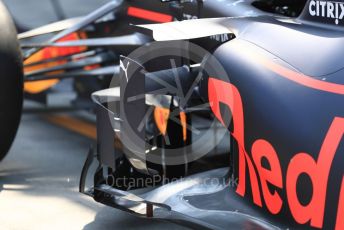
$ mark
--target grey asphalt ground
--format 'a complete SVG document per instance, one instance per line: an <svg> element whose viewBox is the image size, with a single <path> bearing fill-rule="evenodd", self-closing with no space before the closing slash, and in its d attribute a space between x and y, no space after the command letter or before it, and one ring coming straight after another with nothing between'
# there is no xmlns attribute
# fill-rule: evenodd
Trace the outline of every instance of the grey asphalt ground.
<svg viewBox="0 0 344 230"><path fill-rule="evenodd" d="M160 221L155 221L137 218L121 211L95 203L93 199L78 193L79 176L88 148L93 141L47 122L41 115L28 114L23 116L19 132L13 147L8 156L0 165L0 229L20 230L25 229L83 229L87 230L102 229L183 229L183 227Z"/></svg>
<svg viewBox="0 0 344 230"><path fill-rule="evenodd" d="M0 165L0 229L20 230L25 229L83 229L87 230L100 229L186 229L173 224L157 221L141 219L128 214L96 203L92 199L78 193L78 185L80 172L85 159L88 148L94 141L56 126L44 120L41 115L33 114L25 114L22 119L21 125L15 142L8 156ZM57 18L51 9L50 0L4 0L19 22L26 26L33 27L53 21ZM81 15L107 1L101 0L61 0L68 16Z"/></svg>

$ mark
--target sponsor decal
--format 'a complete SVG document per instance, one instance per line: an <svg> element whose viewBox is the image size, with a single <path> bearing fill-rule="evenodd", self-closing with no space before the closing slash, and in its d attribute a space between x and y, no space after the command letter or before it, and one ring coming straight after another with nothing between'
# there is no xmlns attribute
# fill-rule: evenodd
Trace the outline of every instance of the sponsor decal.
<svg viewBox="0 0 344 230"><path fill-rule="evenodd" d="M246 193L246 183L248 182L252 192L253 201L258 207L263 207L263 202L269 212L276 215L280 213L283 206L288 206L291 214L296 222L300 224L309 224L313 227L319 228L323 227L326 199L331 194L327 194L328 186L328 180L334 158L336 154L340 144L343 140L344 130L344 117L334 117L325 136L317 159L315 159L308 153L303 152L294 154L285 172L282 171L281 163L278 157L278 150L274 148L273 144L267 140L259 139L252 144L251 149L246 149L244 127L244 114L242 98L239 91L234 85L214 78L209 78L208 90L209 100L213 112L222 124L225 125L225 118L223 118L220 109L220 105L226 105L230 110L233 117L233 129L231 132L232 137L238 142L239 166L239 182L236 191L240 196L244 197ZM306 205L299 200L297 193L297 183L301 175L306 174L310 179L312 183L312 190L311 199ZM343 221L344 205L344 177L339 194L337 212L336 223L336 229L343 229L344 225ZM265 168L262 163L263 158L269 162L270 167ZM286 198L281 198L280 189L286 190ZM249 181L246 177L247 171L249 175ZM227 93L232 91L232 95Z"/></svg>
<svg viewBox="0 0 344 230"><path fill-rule="evenodd" d="M344 3L342 2L327 1L311 0L309 4L309 14L313 17L318 17L323 18L327 20L332 19L335 24L338 25L341 20L343 20L344 16Z"/></svg>

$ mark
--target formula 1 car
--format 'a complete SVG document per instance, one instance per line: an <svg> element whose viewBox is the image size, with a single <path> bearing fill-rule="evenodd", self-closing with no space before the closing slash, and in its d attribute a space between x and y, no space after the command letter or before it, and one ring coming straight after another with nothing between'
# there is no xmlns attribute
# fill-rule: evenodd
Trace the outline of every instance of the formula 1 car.
<svg viewBox="0 0 344 230"><path fill-rule="evenodd" d="M343 151L344 120L343 79L344 6L343 2L308 0L299 18L293 18L266 14L244 17L223 17L135 26L136 30L156 40L147 44L127 56L120 56L120 86L93 93L93 100L97 103L98 133L97 152L90 151L81 176L80 191L93 196L96 201L143 217L162 219L184 224L193 228L216 229L344 229L344 190ZM205 156L211 135L184 134L195 132L194 121L183 118L187 114L206 107L231 134L227 141L230 145L227 167L207 170L187 177L184 170L180 173L175 166L193 167L191 162ZM94 187L89 191L84 191L87 173L95 156L100 164L94 176ZM207 130L214 130L218 128L215 121L208 117L200 123L206 124ZM151 128L150 113L154 114L156 128ZM166 172L168 165L174 169ZM180 145L168 144L177 141Z"/></svg>
<svg viewBox="0 0 344 230"><path fill-rule="evenodd" d="M119 54L125 55L140 46L150 41L149 37L137 33L128 25L158 22L169 22L175 20L229 16L242 16L275 13L291 16L296 16L300 11L303 1L256 1L248 0L243 4L230 0L224 5L222 1L171 1L149 0L145 1L133 0L119 0L110 2L99 9L84 17L68 19L18 34L22 51L22 56L19 49L12 20L5 7L1 2L1 12L3 12L2 28L6 28L7 32L1 35L1 56L2 64L1 89L2 95L0 100L3 109L0 119L1 125L0 160L5 156L14 138L20 118L23 94L22 90L24 81L24 97L45 103L50 89L63 79L68 78L75 78L74 86L80 98L88 98L92 92L107 87L113 75L119 72ZM31 40L44 35L54 35L46 42ZM23 65L19 61L23 55ZM24 79L22 72L26 73Z"/></svg>
<svg viewBox="0 0 344 230"><path fill-rule="evenodd" d="M286 3L277 1L247 1L244 7L241 6L237 7L232 6L222 7L223 4L218 1L209 2L197 1L170 1L170 4L163 3L159 0L144 1L131 1L117 1L103 7L102 13L94 14L94 17L90 17L88 22L92 22L93 29L89 27L85 30L80 30L76 33L62 38L58 41L70 41L88 38L112 37L133 34L128 24L138 24L156 22L167 22L173 20L180 20L211 17L228 16L240 16L262 14L261 10L288 15L297 15L305 1L290 1ZM32 63L36 63L40 61L82 52L89 49L87 46L67 48L60 44L60 48L53 47L47 48L25 60L25 71L30 78L32 74L37 74L37 69L51 68L52 66L60 64L65 62L57 63L47 63L33 66ZM85 79L76 79L74 86L77 93L80 98L89 98L91 93L98 89L103 88L108 86L109 82L103 79L107 74ZM56 79L48 81L31 83L26 83L24 88L27 98L43 101L47 101L47 90L56 85L59 81ZM36 29L19 35L20 40L23 40L59 30L79 21L80 18L66 20ZM125 54L130 51L129 47L118 49L111 46L111 55L102 58L101 66L107 65L107 62L118 62L118 54ZM99 16L107 12L111 12L115 7L118 12L95 22L97 14ZM93 42L90 46L96 46L104 48L103 44L110 45L108 41L98 42L98 44ZM87 70L96 68L99 63L97 63L86 67ZM235 1L226 1L230 4L235 4ZM255 7L249 5L254 3ZM136 40L143 39L136 37ZM128 44L128 46L132 46L134 44ZM63 65L58 69L63 69ZM147 42L142 40L141 43ZM124 36L122 40L126 40ZM28 46L24 44L24 48Z"/></svg>
<svg viewBox="0 0 344 230"><path fill-rule="evenodd" d="M150 218L159 218L211 229L232 227L237 228L343 228L344 197L343 172L341 165L343 148L341 141L343 130L341 98L343 92L341 76L343 63L340 58L343 37L342 22L344 6L340 3L327 1L308 1L302 15L297 19L273 15L273 12L294 17L299 10L290 12L288 8L251 1L212 1L165 1L160 12L152 11L148 3L140 1L114 1L82 19L73 19L18 35L22 39L62 30L47 43L22 43L26 69L25 82L45 81L38 91L51 87L58 80L71 77L108 76L120 72L120 77L114 78L110 89L93 93L93 100L97 103L98 133L97 160L101 163L94 177L94 188L89 193L99 202ZM17 126L21 101L20 93L22 75L18 50L13 35L14 28L7 14L8 21L3 28L12 28L11 37L4 38L4 68L13 79L13 87L4 81L2 92L7 92L2 98L7 109L0 115L12 122L3 124ZM187 175L189 168L194 168L193 161L203 157L209 150L211 132L219 128L211 113L231 132L228 167L207 171L166 184L170 181ZM207 113L197 117L209 132L199 137L193 136L195 119L188 116L199 110ZM81 176L80 190L85 193L85 178L95 152L91 150ZM127 27L129 23L140 24L148 21L168 24L147 25ZM175 19L192 19L196 17L212 18L180 22L169 22ZM191 7L196 13L188 14L186 4L197 4ZM116 23L122 15L127 22L108 28ZM148 186L148 190L132 192L125 191ZM60 53L52 55L56 50L57 46ZM108 37L104 37L104 32L108 31Z"/></svg>

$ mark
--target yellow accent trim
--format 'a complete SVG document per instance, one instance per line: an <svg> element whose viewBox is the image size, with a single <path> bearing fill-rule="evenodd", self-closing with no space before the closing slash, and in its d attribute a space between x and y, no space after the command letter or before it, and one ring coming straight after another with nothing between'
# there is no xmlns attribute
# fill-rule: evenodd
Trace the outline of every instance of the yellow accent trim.
<svg viewBox="0 0 344 230"><path fill-rule="evenodd" d="M97 139L97 135L96 126L87 122L82 121L65 115L51 115L49 116L45 116L45 119L50 122L54 124L67 129L74 132L82 135L91 139Z"/></svg>

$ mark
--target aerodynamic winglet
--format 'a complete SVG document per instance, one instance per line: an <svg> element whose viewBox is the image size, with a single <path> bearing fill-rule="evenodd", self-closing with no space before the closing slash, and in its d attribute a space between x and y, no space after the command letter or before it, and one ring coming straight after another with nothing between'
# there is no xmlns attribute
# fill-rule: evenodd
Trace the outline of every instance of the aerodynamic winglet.
<svg viewBox="0 0 344 230"><path fill-rule="evenodd" d="M210 19L200 19L181 21L172 22L160 24L136 25L138 31L148 35L152 37L156 41L162 41L185 40L189 40L199 38L207 37L224 34L235 34L222 22L226 21L226 18L214 18Z"/></svg>

